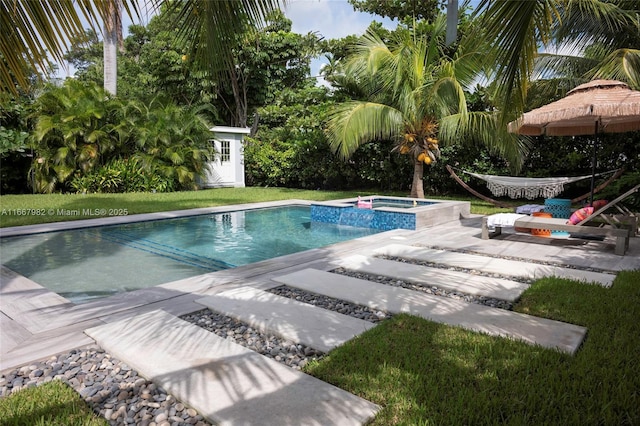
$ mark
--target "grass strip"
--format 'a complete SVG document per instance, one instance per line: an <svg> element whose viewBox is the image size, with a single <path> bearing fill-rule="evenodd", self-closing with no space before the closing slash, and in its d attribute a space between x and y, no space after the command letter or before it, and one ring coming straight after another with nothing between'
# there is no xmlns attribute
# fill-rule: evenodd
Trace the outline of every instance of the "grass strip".
<svg viewBox="0 0 640 426"><path fill-rule="evenodd" d="M34 426L107 426L108 422L94 413L77 392L68 385L59 380L54 380L39 386L22 389L5 398L0 399L0 426L23 426L27 425Z"/></svg>
<svg viewBox="0 0 640 426"><path fill-rule="evenodd" d="M333 351L323 360L310 364L306 370L310 374L383 406L373 425L476 424L553 424L576 425L592 424L611 425L640 424L640 337L636 323L640 315L640 271L620 272L611 289L564 279L546 278L535 282L515 307L517 311L581 325L588 328L587 338L575 356L511 340L489 336L435 323L407 315L396 316Z"/></svg>

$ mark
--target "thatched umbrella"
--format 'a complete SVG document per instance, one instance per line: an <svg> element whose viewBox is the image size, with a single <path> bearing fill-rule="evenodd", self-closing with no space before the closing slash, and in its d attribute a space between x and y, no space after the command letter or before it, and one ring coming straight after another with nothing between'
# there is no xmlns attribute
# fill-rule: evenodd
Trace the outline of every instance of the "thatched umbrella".
<svg viewBox="0 0 640 426"><path fill-rule="evenodd" d="M640 91L633 90L625 83L613 80L594 80L588 83L580 85L568 92L564 98L528 112L517 120L509 123L508 131L524 135L574 136L581 135L596 135L593 152L591 190L591 202L593 202L596 160L597 135L601 133L617 133L640 130Z"/></svg>

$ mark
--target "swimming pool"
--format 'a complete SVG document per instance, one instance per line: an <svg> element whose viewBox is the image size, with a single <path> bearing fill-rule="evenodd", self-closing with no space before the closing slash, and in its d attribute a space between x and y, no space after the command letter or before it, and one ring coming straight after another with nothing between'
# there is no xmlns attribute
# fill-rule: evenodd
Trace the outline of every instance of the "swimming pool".
<svg viewBox="0 0 640 426"><path fill-rule="evenodd" d="M378 233L381 230L310 222L310 206L290 206L210 214L172 219L130 223L114 226L106 226L1 238L0 243L3 265L76 303L84 303L97 298L161 284L206 273L235 267Z"/></svg>

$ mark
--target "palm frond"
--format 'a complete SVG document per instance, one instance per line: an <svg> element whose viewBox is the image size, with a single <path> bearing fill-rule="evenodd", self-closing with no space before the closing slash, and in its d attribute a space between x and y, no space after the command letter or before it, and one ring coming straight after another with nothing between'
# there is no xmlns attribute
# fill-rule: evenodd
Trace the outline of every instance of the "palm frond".
<svg viewBox="0 0 640 426"><path fill-rule="evenodd" d="M555 78L559 76L583 76L598 63L595 60L584 56L563 55L548 53L543 53L538 55L535 62L534 72L531 79L544 79Z"/></svg>
<svg viewBox="0 0 640 426"><path fill-rule="evenodd" d="M494 74L496 84L497 97L504 111L511 112L523 111L525 103L528 80L533 71L535 58L537 54L539 43L546 46L549 42L553 27L561 21L561 16L557 1L553 0L523 1L501 1L481 0L477 12L482 14L481 27L486 37L493 42L492 59L495 63ZM505 125L509 118L506 117L502 119Z"/></svg>
<svg viewBox="0 0 640 426"><path fill-rule="evenodd" d="M640 49L618 49L612 52L600 63L593 68L588 75L594 78L619 80L628 83L630 87L636 90L640 90Z"/></svg>
<svg viewBox="0 0 640 426"><path fill-rule="evenodd" d="M233 64L233 50L240 41L237 35L247 32L251 26L262 26L267 15L278 8L279 0L204 1L198 0L182 0L184 1L167 2L171 15L175 17L178 36L186 45L195 59L204 65L206 69L215 74L221 74Z"/></svg>
<svg viewBox="0 0 640 426"><path fill-rule="evenodd" d="M637 30L637 3L634 8L631 3L618 0L569 0L565 5L563 14L562 25L555 28L554 37L558 42L567 42L578 45L586 45L596 42L609 47L609 48L624 45L630 46L637 45L640 40L640 35L637 31L633 31L634 26Z"/></svg>
<svg viewBox="0 0 640 426"><path fill-rule="evenodd" d="M439 131L440 140L446 144L459 143L463 141L470 143L482 143L492 152L499 155L508 161L513 172L518 172L521 167L530 147L530 139L512 134L507 132L505 127L501 125L497 114L484 112L470 112L466 114L453 114L441 119Z"/></svg>
<svg viewBox="0 0 640 426"><path fill-rule="evenodd" d="M51 67L49 56L56 62L62 62L68 46L68 40L85 38L84 24L81 19L82 15L93 29L100 28L99 23L109 15L110 7L115 0L53 0L43 1L21 0L0 0L0 51L2 55L0 62L0 90L17 94L17 87L29 88L30 70L38 70L43 73L48 73ZM139 16L138 2L134 0L124 0L123 5L130 17Z"/></svg>
<svg viewBox="0 0 640 426"><path fill-rule="evenodd" d="M403 127L403 117L401 112L396 109L386 105L371 102L352 101L338 104L330 116L327 125L327 134L330 146L333 152L343 159L349 158L361 144L374 140L391 139L399 135Z"/></svg>

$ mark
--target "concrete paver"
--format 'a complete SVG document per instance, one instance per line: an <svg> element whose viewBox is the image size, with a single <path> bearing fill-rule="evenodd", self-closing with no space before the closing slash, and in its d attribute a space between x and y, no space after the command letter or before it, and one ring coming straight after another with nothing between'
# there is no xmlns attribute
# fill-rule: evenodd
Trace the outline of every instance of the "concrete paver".
<svg viewBox="0 0 640 426"><path fill-rule="evenodd" d="M145 377L153 381L181 400L186 402L204 416L220 425L360 425L372 418L380 407L331 385L281 364L162 311L155 311L85 330L105 350L124 361Z"/></svg>
<svg viewBox="0 0 640 426"><path fill-rule="evenodd" d="M514 312L437 296L323 271L308 269L275 278L280 283L378 309L396 313L408 313L437 322L461 327L471 330L498 336L502 336L574 354L581 344L586 334L586 328L575 325Z"/></svg>
<svg viewBox="0 0 640 426"><path fill-rule="evenodd" d="M245 287L237 289L233 289L195 301L215 311L222 313L247 323L253 327L265 332L273 333L291 341L301 343L324 352L328 352L333 349L374 326L372 323L335 312L316 307L308 304L253 288Z"/></svg>
<svg viewBox="0 0 640 426"><path fill-rule="evenodd" d="M393 278L429 286L435 286L449 290L458 291L469 294L500 299L513 302L519 298L523 291L529 288L527 284L505 279L476 275L472 275L468 273L399 262L359 255L355 255L347 258L337 264L342 267L354 271Z"/></svg>
<svg viewBox="0 0 640 426"><path fill-rule="evenodd" d="M445 265L507 276L535 279L552 276L599 284L605 287L610 287L616 274L597 272L544 264L465 253L396 244L391 244L375 251L379 255L391 256L414 260L432 262Z"/></svg>

